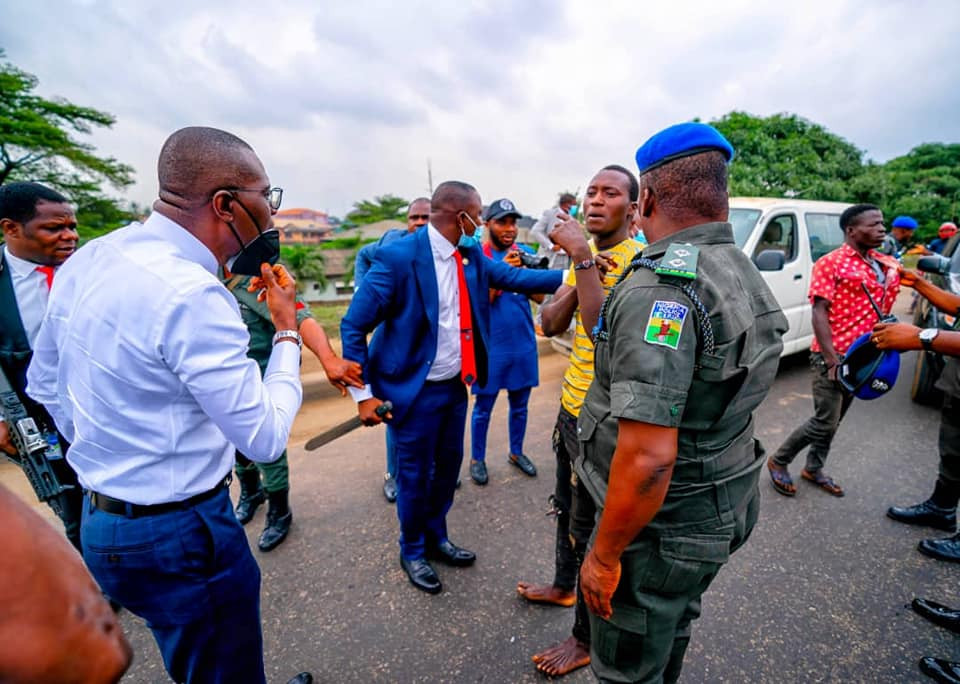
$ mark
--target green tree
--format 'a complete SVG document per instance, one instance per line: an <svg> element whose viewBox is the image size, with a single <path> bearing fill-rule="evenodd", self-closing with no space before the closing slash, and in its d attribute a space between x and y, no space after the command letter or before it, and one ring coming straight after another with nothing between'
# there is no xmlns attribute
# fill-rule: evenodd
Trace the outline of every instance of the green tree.
<svg viewBox="0 0 960 684"><path fill-rule="evenodd" d="M934 238L940 223L949 220L956 221L960 210L960 144L928 143L917 146L905 155L893 159L881 165L869 164L861 175L851 183L853 198L857 201L874 203L881 207L888 222L897 215L904 214L914 217L920 225L915 237L922 242Z"/></svg>
<svg viewBox="0 0 960 684"><path fill-rule="evenodd" d="M854 145L817 124L793 114L778 114L767 117L757 117L744 112L734 111L711 123L724 134L736 150L736 158L730 169L730 191L732 195L796 197L806 199L845 201L852 199L849 183L863 172L862 152Z"/></svg>
<svg viewBox="0 0 960 684"><path fill-rule="evenodd" d="M133 217L131 209L103 195L102 188L106 183L119 191L133 183L133 169L111 157L98 156L94 147L74 134L89 134L94 127L110 127L116 122L112 115L92 108L75 105L61 98L47 99L34 94L38 81L36 77L5 61L0 61L0 183L29 180L45 184L64 192L77 206L79 219L83 218L94 223L82 222L83 227L102 232L122 225ZM0 60L6 55L0 49Z"/></svg>
<svg viewBox="0 0 960 684"><path fill-rule="evenodd" d="M354 209L346 215L347 221L357 225L364 225L387 219L397 220L401 218L403 210L409 205L408 200L389 194L377 196L372 200L362 200L354 204Z"/></svg>
<svg viewBox="0 0 960 684"><path fill-rule="evenodd" d="M328 283L326 275L324 255L317 249L304 245L281 245L281 260L296 280L298 292L303 292L303 288L306 281L314 281L322 288L326 288Z"/></svg>

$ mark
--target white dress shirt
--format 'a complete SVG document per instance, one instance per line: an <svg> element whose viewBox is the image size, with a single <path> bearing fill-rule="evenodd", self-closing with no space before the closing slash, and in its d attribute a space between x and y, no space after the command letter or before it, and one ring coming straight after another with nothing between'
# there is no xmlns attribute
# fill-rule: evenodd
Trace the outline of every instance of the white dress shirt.
<svg viewBox="0 0 960 684"><path fill-rule="evenodd" d="M439 302L437 350L426 379L430 381L441 381L455 377L460 373L461 367L459 292L459 284L457 266L455 260L456 246L444 237L432 224L428 224L427 232L430 244L437 281ZM363 389L348 387L352 398L358 403L374 396L368 383Z"/></svg>
<svg viewBox="0 0 960 684"><path fill-rule="evenodd" d="M45 274L36 270L38 264L17 257L10 252L9 245L3 249L3 254L10 271L11 279L20 316L29 344L33 348L48 301L49 291Z"/></svg>
<svg viewBox="0 0 960 684"><path fill-rule="evenodd" d="M155 504L182 500L211 489L229 473L234 461L234 447L255 461L272 462L282 453L301 400L298 346L287 341L275 345L262 382L257 364L246 356L249 338L235 299L216 278L217 261L208 248L180 226L155 211L143 225L135 224L95 240L78 250L58 272L28 372L28 394L45 406L72 445L67 457L85 488L136 504Z"/></svg>

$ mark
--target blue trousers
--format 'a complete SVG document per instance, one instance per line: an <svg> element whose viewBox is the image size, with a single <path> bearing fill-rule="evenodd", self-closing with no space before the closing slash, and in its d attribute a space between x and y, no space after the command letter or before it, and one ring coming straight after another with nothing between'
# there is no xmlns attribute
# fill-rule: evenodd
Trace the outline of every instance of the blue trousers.
<svg viewBox="0 0 960 684"><path fill-rule="evenodd" d="M397 459L395 438L392 432L392 426L388 424L386 427L386 435L385 439L386 445L386 465L387 473L392 477L396 478L397 474Z"/></svg>
<svg viewBox="0 0 960 684"><path fill-rule="evenodd" d="M498 394L476 394L472 415L471 435L472 455L473 460L483 461L485 457L487 436L491 414ZM528 414L528 403L532 388L527 388L508 391L509 411L509 431L510 453L518 455L522 453Z"/></svg>
<svg viewBox="0 0 960 684"><path fill-rule="evenodd" d="M81 536L84 560L103 592L146 621L156 640L169 676L176 683L265 683L259 602L260 572L242 528L235 518L227 487L216 495L194 506L152 516L132 518L99 511L87 500L84 507Z"/></svg>
<svg viewBox="0 0 960 684"><path fill-rule="evenodd" d="M400 524L400 548L405 559L413 560L424 557L427 544L437 544L447 540L446 515L452 505L456 483L462 461L467 403L466 389L458 377L448 381L426 383L414 402L414 406L401 423L393 426L398 464L396 479L398 486L397 512Z"/></svg>

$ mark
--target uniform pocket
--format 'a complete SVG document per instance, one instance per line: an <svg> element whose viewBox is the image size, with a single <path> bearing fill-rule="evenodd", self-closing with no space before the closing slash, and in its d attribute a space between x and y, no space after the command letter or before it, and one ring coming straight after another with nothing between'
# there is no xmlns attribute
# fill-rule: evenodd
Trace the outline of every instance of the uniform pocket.
<svg viewBox="0 0 960 684"><path fill-rule="evenodd" d="M608 621L592 616L591 623L591 641L601 662L626 673L631 672L636 661L642 657L644 639L647 633L647 614L644 609L614 602L611 605L613 613Z"/></svg>
<svg viewBox="0 0 960 684"><path fill-rule="evenodd" d="M652 553L643 565L640 582L641 588L671 595L689 593L706 579L713 576L729 558L732 531L725 533L696 533L660 538L657 553Z"/></svg>

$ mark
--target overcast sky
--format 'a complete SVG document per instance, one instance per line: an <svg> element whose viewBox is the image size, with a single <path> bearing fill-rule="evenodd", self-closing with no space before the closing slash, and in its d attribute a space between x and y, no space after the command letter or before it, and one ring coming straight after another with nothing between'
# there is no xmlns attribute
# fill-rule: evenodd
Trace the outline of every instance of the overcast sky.
<svg viewBox="0 0 960 684"><path fill-rule="evenodd" d="M737 108L754 114L797 113L848 139L878 162L903 154L922 141L960 142L960 3L956 1L818 0L785 3L534 0L454 2L325 2L290 0L275 3L234 1L136 0L129 2L11 0L0 5L0 43L11 62L40 78L39 92L111 112L118 124L90 137L100 150L136 167L137 182L125 196L144 204L156 197L155 158L166 135L184 125L211 125L239 134L256 148L274 184L285 187L284 207L306 206L342 216L356 200L390 192L409 198L428 193L427 159L432 160L433 180L460 179L476 184L486 202L506 195L530 215L554 204L558 191L581 189L600 166L616 162L632 168L635 148L660 127L695 117L710 120Z"/></svg>

